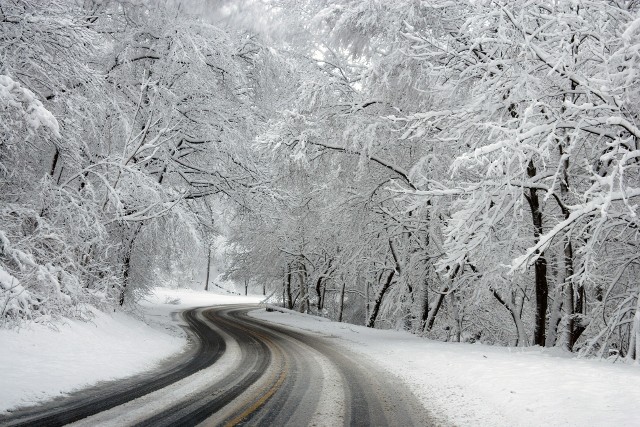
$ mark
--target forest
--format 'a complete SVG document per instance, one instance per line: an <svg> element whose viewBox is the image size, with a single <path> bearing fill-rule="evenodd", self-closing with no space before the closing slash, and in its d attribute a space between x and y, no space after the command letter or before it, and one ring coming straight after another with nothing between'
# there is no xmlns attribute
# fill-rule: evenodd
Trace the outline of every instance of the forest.
<svg viewBox="0 0 640 427"><path fill-rule="evenodd" d="M160 282L185 283L203 268L222 235L225 241L225 276L287 308L369 327L404 330L435 340L503 345L556 347L588 357L640 358L640 0L266 0L260 1L0 0L0 328L15 328L26 322L47 323L61 317L90 319L93 307L107 312L133 306Z"/></svg>

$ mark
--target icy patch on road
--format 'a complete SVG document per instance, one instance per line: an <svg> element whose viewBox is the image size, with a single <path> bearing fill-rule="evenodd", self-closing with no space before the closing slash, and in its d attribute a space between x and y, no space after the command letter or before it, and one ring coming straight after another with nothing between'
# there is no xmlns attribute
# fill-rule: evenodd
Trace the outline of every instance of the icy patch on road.
<svg viewBox="0 0 640 427"><path fill-rule="evenodd" d="M560 425L565 426L623 426L638 425L640 418L640 370L637 366L615 365L605 361L577 359L538 348L514 349L476 344L443 343L420 338L405 332L372 329L328 320L293 312L269 312L257 310L249 314L263 320L319 333L354 352L365 355L390 372L400 377L431 412L438 417L458 425L491 426L503 425L518 426Z"/></svg>

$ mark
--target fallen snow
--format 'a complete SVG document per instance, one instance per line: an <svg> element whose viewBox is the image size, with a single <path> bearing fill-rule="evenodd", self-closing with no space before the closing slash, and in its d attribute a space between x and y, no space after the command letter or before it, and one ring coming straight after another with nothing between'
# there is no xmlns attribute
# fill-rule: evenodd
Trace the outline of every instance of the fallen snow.
<svg viewBox="0 0 640 427"><path fill-rule="evenodd" d="M266 297L259 295L251 295L247 296L232 294L220 294L213 292L198 291L189 289L180 289L156 288L151 296L148 297L146 301L142 302L142 305L148 308L156 307L167 303L167 301L174 300L171 305L175 308L182 309L205 306L216 305L245 304L259 303Z"/></svg>
<svg viewBox="0 0 640 427"><path fill-rule="evenodd" d="M475 344L442 343L426 340L404 332L376 330L292 312L284 313L257 310L250 313L255 317L318 333L355 352L360 353L401 379L437 418L459 425L489 426L504 425L514 426L555 425L623 426L638 425L640 418L640 368L606 361L577 359L539 348L513 349ZM170 313L191 307L226 304L258 303L262 296L221 295L189 290L158 289L143 304L145 322L123 313L111 314L97 313L93 322L68 321L58 326L58 332L38 324L16 331L0 330L0 411L45 400L100 381L127 376L151 369L165 358L182 350L186 342L178 322Z"/></svg>
<svg viewBox="0 0 640 427"><path fill-rule="evenodd" d="M179 290L158 289L142 304L143 320L124 313L107 314L96 311L93 321L66 320L52 327L35 324L29 325L19 330L0 330L0 412L19 406L26 406L41 402L102 381L126 377L152 369L165 359L183 350L186 344L186 337L178 325L182 322L170 314L183 309L199 306L258 302L262 298L257 296L249 297L230 295L220 295L183 289Z"/></svg>
<svg viewBox="0 0 640 427"><path fill-rule="evenodd" d="M538 426L542 425L565 426L640 426L640 367L618 364L605 361L577 359L568 355L538 348L514 349L475 344L444 343L427 340L405 332L373 329L342 323L332 322L322 318L291 312L284 313L260 310L251 312L254 317L318 333L333 338L336 343L358 353L365 355L388 371L400 377L437 418L459 425L488 426Z"/></svg>

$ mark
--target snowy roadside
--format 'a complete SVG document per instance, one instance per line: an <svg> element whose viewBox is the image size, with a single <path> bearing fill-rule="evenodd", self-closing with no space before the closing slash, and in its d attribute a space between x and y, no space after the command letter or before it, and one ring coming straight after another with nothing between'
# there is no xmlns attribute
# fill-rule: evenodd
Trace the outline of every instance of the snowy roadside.
<svg viewBox="0 0 640 427"><path fill-rule="evenodd" d="M33 323L17 331L0 330L0 413L17 406L26 406L45 401L102 381L123 378L153 369L165 359L184 350L187 338L180 327L181 320L172 318L171 312L198 306L259 302L260 297L244 297L185 290L157 289L142 305L144 320L122 313L107 314L96 311L94 319L90 322L68 320L56 325L57 330Z"/></svg>
<svg viewBox="0 0 640 427"><path fill-rule="evenodd" d="M489 426L538 426L542 425L565 426L637 426L640 422L640 367L595 360L583 360L539 348L513 349L476 344L443 343L423 339L405 332L371 329L293 312L269 312L258 310L249 313L253 317L318 333L355 352L363 354L403 380L435 416L458 425Z"/></svg>

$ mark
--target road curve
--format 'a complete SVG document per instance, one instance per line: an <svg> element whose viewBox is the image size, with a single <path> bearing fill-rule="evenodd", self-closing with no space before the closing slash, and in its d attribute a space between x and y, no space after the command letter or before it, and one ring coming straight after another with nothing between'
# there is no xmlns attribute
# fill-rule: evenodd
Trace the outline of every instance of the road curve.
<svg viewBox="0 0 640 427"><path fill-rule="evenodd" d="M52 427L65 425L127 402L161 389L181 379L189 376L216 362L225 351L226 343L222 336L198 318L198 309L183 311L182 316L187 324L186 329L191 343L186 352L168 360L158 371L138 375L122 380L106 382L71 394L67 397L56 399L43 405L19 409L11 412L9 416L0 416L0 426L45 426Z"/></svg>
<svg viewBox="0 0 640 427"><path fill-rule="evenodd" d="M110 425L159 426L202 425L294 425L334 426L341 425L433 425L433 420L411 393L396 379L385 373L363 358L333 344L332 338L276 325L247 316L247 311L256 310L256 306L239 305L195 309L183 312L197 345L180 358L169 363L162 372L143 376L86 390L68 398L37 408L22 410L7 418L0 418L0 425L62 425L73 422L79 426Z"/></svg>

